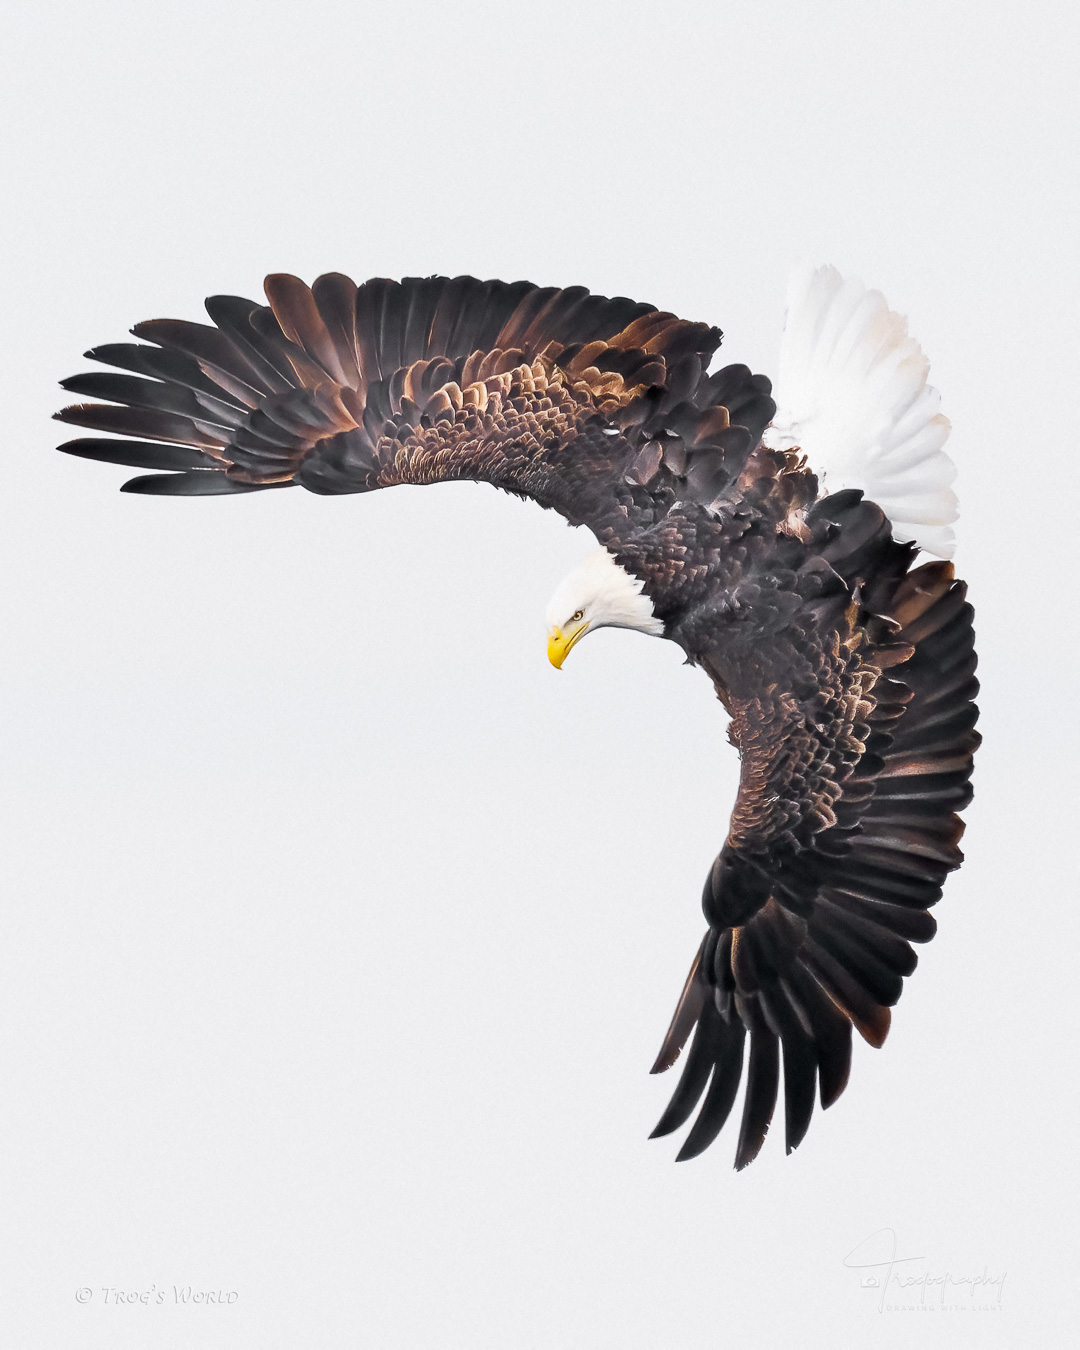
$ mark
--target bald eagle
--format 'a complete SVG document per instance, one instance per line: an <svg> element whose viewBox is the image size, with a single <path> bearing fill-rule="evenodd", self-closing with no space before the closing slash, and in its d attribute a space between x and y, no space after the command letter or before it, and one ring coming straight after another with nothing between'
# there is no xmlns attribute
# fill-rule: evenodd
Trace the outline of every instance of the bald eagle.
<svg viewBox="0 0 1080 1350"><path fill-rule="evenodd" d="M701 1154L729 1119L747 1062L736 1168L757 1156L775 1110L782 1062L787 1151L805 1138L817 1095L827 1108L847 1086L853 1027L874 1047L882 1045L917 943L931 939L945 875L956 866L977 736L972 613L950 563L953 467L941 447L949 431L920 349L879 294L824 267L795 277L779 363L780 412L769 379L735 363L708 373L720 330L625 298L467 277L353 281L341 274L322 275L310 288L290 274L266 278L268 306L226 295L205 302L213 325L154 319L132 329L139 342L99 346L86 355L115 369L70 377L62 387L90 399L56 414L61 421L107 434L60 446L74 455L157 471L124 483L127 493L221 496L300 486L318 494L357 493L404 484L475 479L528 498L593 531L600 546L557 590L547 612L549 658L557 668L588 632L614 625L671 640L712 679L741 759L740 785L728 833L703 885L705 932L653 1070L668 1070L691 1038L680 1080L654 1134L674 1132L699 1108L678 1158ZM920 548L940 558L915 564Z"/></svg>

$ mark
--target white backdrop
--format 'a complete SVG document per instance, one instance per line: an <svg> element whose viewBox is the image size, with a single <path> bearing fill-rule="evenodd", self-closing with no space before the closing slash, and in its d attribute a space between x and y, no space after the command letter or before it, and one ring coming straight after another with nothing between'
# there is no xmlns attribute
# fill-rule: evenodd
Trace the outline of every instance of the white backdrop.
<svg viewBox="0 0 1080 1350"><path fill-rule="evenodd" d="M1075 1237L1075 792L1076 248L1074 8L1063 4L633 4L53 3L5 18L4 644L6 649L0 1130L4 1161L0 1341L10 1348L656 1350L677 1346L1016 1346L1072 1319ZM864 276L912 319L952 418L962 511L957 562L977 605L984 734L963 870L952 878L883 1052L858 1044L849 1091L787 1159L779 1127L749 1171L733 1173L734 1127L700 1160L675 1167L676 1140L646 1141L675 1081L647 1075L702 930L699 888L725 831L738 769L710 685L670 645L612 631L584 642L559 676L545 662L542 610L550 590L593 544L534 507L467 484L325 500L297 491L198 502L118 496L123 471L55 455L59 378L89 367L79 353L152 316L199 318L206 293L257 294L266 270L387 275L472 272L632 295L725 328L724 357L773 370L789 264L802 257ZM867 1285L890 1239L915 1285Z"/></svg>

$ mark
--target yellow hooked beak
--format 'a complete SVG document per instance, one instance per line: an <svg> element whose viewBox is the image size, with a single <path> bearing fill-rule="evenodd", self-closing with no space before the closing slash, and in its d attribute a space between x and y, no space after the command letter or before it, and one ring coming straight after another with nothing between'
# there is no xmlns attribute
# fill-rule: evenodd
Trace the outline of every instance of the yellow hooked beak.
<svg viewBox="0 0 1080 1350"><path fill-rule="evenodd" d="M548 655L551 665L560 670L567 655L572 648L589 629L589 621L582 621L564 630L557 626L553 626L549 629L548 644Z"/></svg>

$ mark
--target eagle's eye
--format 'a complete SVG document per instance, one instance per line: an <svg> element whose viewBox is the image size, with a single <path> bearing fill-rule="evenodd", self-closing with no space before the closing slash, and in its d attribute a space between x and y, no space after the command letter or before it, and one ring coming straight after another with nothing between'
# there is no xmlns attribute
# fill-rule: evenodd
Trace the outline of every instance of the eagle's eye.
<svg viewBox="0 0 1080 1350"><path fill-rule="evenodd" d="M577 622L583 619L584 615L583 610L579 609L572 614L571 622Z"/></svg>

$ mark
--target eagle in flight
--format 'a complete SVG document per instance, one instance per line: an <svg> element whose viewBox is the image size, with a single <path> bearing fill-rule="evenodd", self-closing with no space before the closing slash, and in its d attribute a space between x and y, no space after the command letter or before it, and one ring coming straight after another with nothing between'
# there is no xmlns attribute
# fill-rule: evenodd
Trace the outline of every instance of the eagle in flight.
<svg viewBox="0 0 1080 1350"><path fill-rule="evenodd" d="M825 268L795 274L773 400L771 380L736 363L708 372L722 333L626 298L468 277L354 281L329 273L310 286L285 273L266 278L267 305L223 295L205 302L213 325L154 319L132 329L139 342L98 346L85 355L114 369L73 376L62 387L89 400L58 412L59 420L106 435L66 442L67 453L154 471L124 483L124 492L220 496L300 486L318 494L359 493L398 485L474 479L531 499L592 530L601 547L558 587L548 610L548 655L557 668L588 632L613 625L672 640L713 682L741 760L740 786L727 836L704 882L705 930L653 1071L670 1069L689 1040L680 1080L654 1134L674 1132L698 1109L678 1158L701 1154L729 1119L747 1065L735 1167L758 1155L778 1100L782 1062L787 1151L804 1139L817 1097L829 1107L848 1083L853 1027L873 1046L882 1045L918 943L931 939L945 874L956 867L977 742L972 610L949 562L956 505L944 443L949 431L921 349L878 293ZM943 560L915 562L921 549Z"/></svg>

